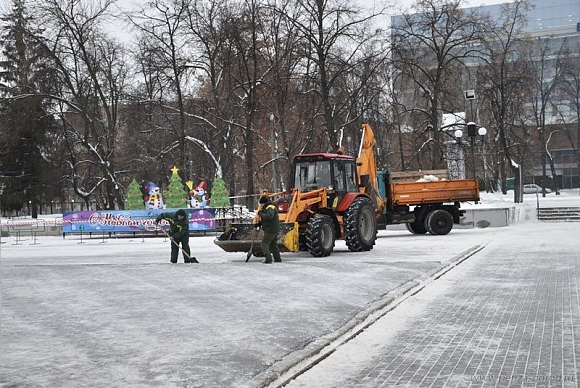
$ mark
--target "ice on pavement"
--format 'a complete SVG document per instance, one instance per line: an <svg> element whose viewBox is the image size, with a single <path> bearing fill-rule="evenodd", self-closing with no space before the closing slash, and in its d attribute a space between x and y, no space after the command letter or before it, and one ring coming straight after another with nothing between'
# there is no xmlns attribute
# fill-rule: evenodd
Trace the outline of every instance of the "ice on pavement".
<svg viewBox="0 0 580 388"><path fill-rule="evenodd" d="M338 243L334 254L326 258L313 258L308 253L282 254L283 263L265 266L254 256L247 264L245 253L225 253L213 244L212 237L191 238L192 249L200 264L169 264L169 243L163 239L112 239L103 244L98 238L79 245L79 238L42 237L36 246L28 240L17 246L11 237L2 246L2 382L7 384L70 387L106 386L112 381L133 386L201 386L205 387L250 386L255 377L289 354L342 327L371 303L407 281L433 270L468 248L484 242L500 231L500 228L479 233L475 230L457 230L444 239L412 235L405 231L381 231L375 249L367 253L350 253L343 243Z"/></svg>
<svg viewBox="0 0 580 388"><path fill-rule="evenodd" d="M123 386L204 387L253 386L272 366L322 337L340 329L358 314L402 284L430 274L473 246L486 244L505 233L519 233L516 228L455 229L447 236L417 236L401 230L380 231L375 248L369 252L349 252L344 242L337 242L334 253L327 258L314 258L307 253L282 253L283 263L265 266L254 256L245 264L246 253L225 253L213 244L214 235L189 239L193 254L202 264L183 264L181 254L177 265L169 264L170 242L164 238L94 238L80 240L79 236L39 237L35 246L30 236L18 246L14 237L2 238L0 248L2 284L0 383L6 386L49 386L70 387ZM580 196L568 195L556 202L580 206ZM543 228L541 222L526 227Z"/></svg>

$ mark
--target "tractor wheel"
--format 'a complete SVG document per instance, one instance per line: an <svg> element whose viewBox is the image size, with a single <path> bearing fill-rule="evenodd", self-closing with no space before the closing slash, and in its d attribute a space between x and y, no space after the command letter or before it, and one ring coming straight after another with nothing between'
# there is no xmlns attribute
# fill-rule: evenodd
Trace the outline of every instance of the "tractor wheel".
<svg viewBox="0 0 580 388"><path fill-rule="evenodd" d="M377 232L377 222L374 209L370 199L363 197L356 198L347 211L344 218L345 221L346 243L350 251L368 251L372 249L375 243Z"/></svg>
<svg viewBox="0 0 580 388"><path fill-rule="evenodd" d="M335 227L331 218L327 215L317 214L310 218L307 228L305 232L306 244L310 253L316 257L320 257L329 256L333 251L335 240Z"/></svg>
<svg viewBox="0 0 580 388"><path fill-rule="evenodd" d="M301 233L299 236L299 251L308 251L308 247L305 235L305 233Z"/></svg>
<svg viewBox="0 0 580 388"><path fill-rule="evenodd" d="M411 233L416 234L423 234L427 233L427 230L424 224L420 222L415 222L411 223L405 223L406 227Z"/></svg>
<svg viewBox="0 0 580 388"><path fill-rule="evenodd" d="M445 210L438 209L430 212L427 216L425 220L425 226L428 232L433 235L444 235L448 234L451 230L453 226L453 218L451 214Z"/></svg>

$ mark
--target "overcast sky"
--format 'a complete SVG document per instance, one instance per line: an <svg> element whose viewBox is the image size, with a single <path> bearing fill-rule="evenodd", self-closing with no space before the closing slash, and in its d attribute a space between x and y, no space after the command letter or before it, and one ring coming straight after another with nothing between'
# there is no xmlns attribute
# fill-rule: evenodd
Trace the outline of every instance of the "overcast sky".
<svg viewBox="0 0 580 388"><path fill-rule="evenodd" d="M143 4L148 0L117 0L116 3L121 9L128 10L132 8L137 4ZM472 6L487 5L503 3L507 2L511 2L511 0L468 0L468 6ZM393 8L396 10L402 7L404 9L408 7L416 1L414 0L398 0L393 2L396 4ZM354 2L362 6L370 8L375 4L381 4L385 1L375 0L359 0ZM0 0L1 10L2 12L6 12L13 0Z"/></svg>
<svg viewBox="0 0 580 388"><path fill-rule="evenodd" d="M474 6L487 5L498 4L502 3L511 2L510 0L467 0L468 6ZM146 2L146 0L117 0L117 5L123 9L131 9L136 4L142 4ZM353 3L358 4L364 7L371 8L376 4L378 6L387 2L378 0L358 0ZM411 6L416 0L397 0L395 2L394 11L401 8L405 9ZM393 12L394 15L399 12Z"/></svg>
<svg viewBox="0 0 580 388"><path fill-rule="evenodd" d="M395 4L387 8L387 14L390 16L400 14L402 10L408 10L416 0L353 0L354 4L358 4L362 7L370 9L374 7L379 8L388 4ZM136 8L136 5L144 4L149 0L116 0L116 6L122 11L129 11ZM111 30L116 30L117 37L123 41L129 41L131 38L131 34L128 30L127 26L119 23L115 23L111 25ZM467 0L467 6L473 7L477 6L497 4L509 2L513 0ZM0 0L0 15L10 11L12 0Z"/></svg>
<svg viewBox="0 0 580 388"><path fill-rule="evenodd" d="M389 16L400 14L402 10L406 10L411 7L417 0L353 0L353 3L365 8L371 9L374 7L379 8L388 4L395 4L389 8L387 12ZM145 4L148 0L117 0L116 4L121 10L126 11L136 8L136 5ZM497 4L510 2L513 0L467 0L467 6L474 7L476 6ZM120 28L119 24L111 27L114 28ZM122 30L119 34L123 34Z"/></svg>

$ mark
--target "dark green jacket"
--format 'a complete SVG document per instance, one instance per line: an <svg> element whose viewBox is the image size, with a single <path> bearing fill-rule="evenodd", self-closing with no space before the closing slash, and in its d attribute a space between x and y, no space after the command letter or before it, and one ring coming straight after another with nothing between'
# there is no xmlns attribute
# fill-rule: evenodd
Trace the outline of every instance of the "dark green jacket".
<svg viewBox="0 0 580 388"><path fill-rule="evenodd" d="M168 233L171 236L176 240L181 238L184 236L189 235L189 225L187 213L182 220L178 220L176 212L168 212L166 213L162 213L157 216L156 221L158 222L164 219L168 221L170 225Z"/></svg>
<svg viewBox="0 0 580 388"><path fill-rule="evenodd" d="M278 213L277 206L272 202L267 202L262 208L259 214L261 218L261 225L264 232L269 233L275 233L279 232L280 228L279 218Z"/></svg>

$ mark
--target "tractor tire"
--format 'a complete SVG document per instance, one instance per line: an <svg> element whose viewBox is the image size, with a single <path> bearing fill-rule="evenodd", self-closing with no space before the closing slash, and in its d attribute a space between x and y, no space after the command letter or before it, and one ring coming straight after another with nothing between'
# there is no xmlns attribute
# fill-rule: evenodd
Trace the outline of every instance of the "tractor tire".
<svg viewBox="0 0 580 388"><path fill-rule="evenodd" d="M299 251L309 251L305 235L305 233L300 233L299 236Z"/></svg>
<svg viewBox="0 0 580 388"><path fill-rule="evenodd" d="M375 210L370 200L364 197L356 198L346 212L344 217L347 248L352 251L368 251L372 249L375 243L377 235L377 222L375 214Z"/></svg>
<svg viewBox="0 0 580 388"><path fill-rule="evenodd" d="M316 257L323 257L328 256L332 253L335 243L335 226L332 220L328 215L318 214L310 218L305 232L306 244L310 253Z"/></svg>
<svg viewBox="0 0 580 388"><path fill-rule="evenodd" d="M415 222L411 223L407 223L405 224L408 231L414 234L426 234L427 230L424 224L425 223L418 222Z"/></svg>
<svg viewBox="0 0 580 388"><path fill-rule="evenodd" d="M453 218L451 214L445 210L438 209L430 212L427 216L425 220L425 227L430 234L435 235L444 235L448 234L451 230L453 226Z"/></svg>

